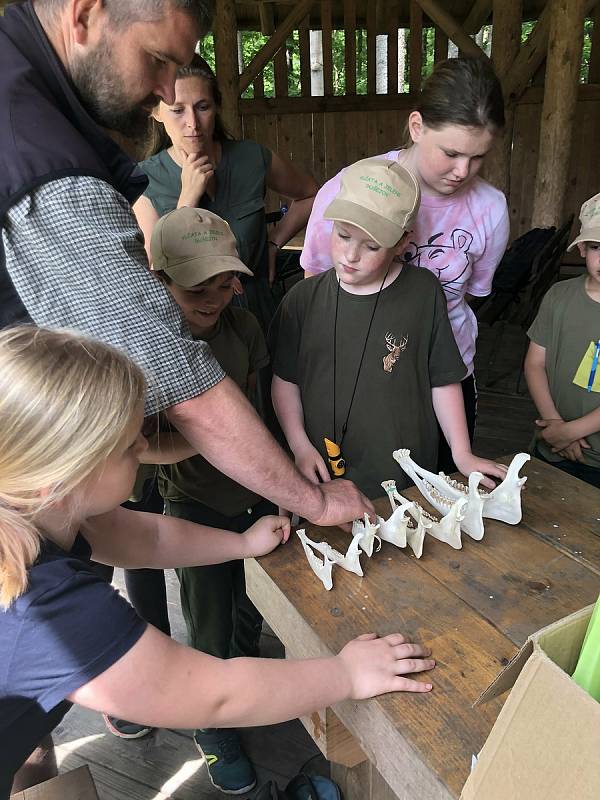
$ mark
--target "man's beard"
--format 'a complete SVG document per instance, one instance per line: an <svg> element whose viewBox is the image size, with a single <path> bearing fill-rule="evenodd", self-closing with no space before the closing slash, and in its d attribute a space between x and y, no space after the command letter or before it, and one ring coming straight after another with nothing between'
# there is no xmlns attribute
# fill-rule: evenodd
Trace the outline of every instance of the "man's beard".
<svg viewBox="0 0 600 800"><path fill-rule="evenodd" d="M95 122L104 127L120 133L129 138L138 139L146 135L149 127L149 109L157 104L160 99L152 95L137 103L133 102L127 93L125 84L111 58L110 41L104 40L93 50L84 57L74 60L71 65L71 77L83 105Z"/></svg>

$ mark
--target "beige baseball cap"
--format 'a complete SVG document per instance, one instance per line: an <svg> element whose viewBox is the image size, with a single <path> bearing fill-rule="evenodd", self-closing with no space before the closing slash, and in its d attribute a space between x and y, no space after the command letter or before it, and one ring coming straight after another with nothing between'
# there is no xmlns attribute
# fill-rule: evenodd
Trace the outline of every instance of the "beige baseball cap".
<svg viewBox="0 0 600 800"><path fill-rule="evenodd" d="M185 288L190 288L224 272L232 271L252 276L251 270L247 268L239 258L235 238L227 222L217 215L204 209L187 207L182 207L168 213L159 219L153 230L151 240L152 270L165 272L174 283Z"/></svg>
<svg viewBox="0 0 600 800"><path fill-rule="evenodd" d="M579 218L581 223L580 235L568 246L567 250L571 250L575 245L581 242L600 242L600 192L582 204Z"/></svg>
<svg viewBox="0 0 600 800"><path fill-rule="evenodd" d="M382 247L390 248L397 244L416 216L420 202L420 187L414 176L397 162L379 158L369 158L357 162L345 169L341 178L341 188L324 213L324 218L356 225Z"/></svg>

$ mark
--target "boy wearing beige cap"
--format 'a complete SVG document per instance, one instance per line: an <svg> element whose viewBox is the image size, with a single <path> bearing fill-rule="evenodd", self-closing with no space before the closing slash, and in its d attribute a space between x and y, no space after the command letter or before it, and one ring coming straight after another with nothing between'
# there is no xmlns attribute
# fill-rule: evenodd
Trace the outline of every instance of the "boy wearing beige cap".
<svg viewBox="0 0 600 800"><path fill-rule="evenodd" d="M435 470L438 444L436 417L445 433L457 466L466 474L474 470L502 477L504 468L471 454L460 381L466 373L449 324L444 295L439 282L429 271L401 261L406 236L419 208L420 189L413 175L396 162L383 159L365 159L344 171L340 190L324 214L335 222L331 240L332 269L298 283L285 297L273 321L269 335L273 362L273 401L281 425L300 471L317 483L345 473L371 498L382 495L381 480L394 479L400 488L410 482L391 455L394 449L409 448L415 460L424 467Z"/></svg>
<svg viewBox="0 0 600 800"><path fill-rule="evenodd" d="M234 237L227 222L208 210L184 207L168 213L157 222L151 238L152 267L180 307L194 337L207 341L224 370L249 397L253 396L257 371L268 364L269 358L263 334L255 317L248 311L231 305L237 274L253 275L239 258ZM246 595L243 562L234 561L219 565L178 569L181 601L190 646L217 657L257 656L262 619ZM261 516L276 512L274 506L218 471L199 454L174 464L159 467L159 489L165 500L165 514L227 530L243 533ZM225 792L242 793L251 790L255 782L254 769L241 747L238 734L233 730L196 730L194 740L205 757L212 782Z"/></svg>
<svg viewBox="0 0 600 800"><path fill-rule="evenodd" d="M583 203L580 214L581 231L568 249L576 246L586 263L586 275L554 284L545 296L536 317L528 332L530 343L525 365L525 373L529 389L541 418L536 421L537 430L534 454L565 471L600 488L600 193Z"/></svg>

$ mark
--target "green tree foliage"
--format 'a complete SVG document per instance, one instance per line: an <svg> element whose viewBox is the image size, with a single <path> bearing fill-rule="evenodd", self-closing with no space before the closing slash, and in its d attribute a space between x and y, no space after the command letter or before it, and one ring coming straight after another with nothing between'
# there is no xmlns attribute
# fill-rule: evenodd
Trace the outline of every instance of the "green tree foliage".
<svg viewBox="0 0 600 800"><path fill-rule="evenodd" d="M332 30L333 95L345 95L345 32L341 30ZM288 71L288 95L292 97L301 95L299 36L296 29L286 42L286 55ZM367 93L367 31L359 28L356 32L356 91L358 95ZM240 54L244 69L269 38L259 32L253 31L242 31L240 37ZM422 54L422 78L424 79L433 71L435 47L435 31L432 27L423 29ZM593 23L592 19L586 19L585 23L580 82L585 83L588 79ZM199 45L198 51L214 69L215 63L213 34L209 33ZM273 61L270 61L263 70L264 93L266 97L275 97ZM479 45L489 54L494 27L486 24L475 38ZM525 42L535 26L534 20L522 23L521 34L521 41ZM399 91L408 93L408 56L405 60L404 80L399 81ZM252 98L255 92L251 84L243 94L243 98ZM407 54L410 41L410 31L406 31L406 41Z"/></svg>

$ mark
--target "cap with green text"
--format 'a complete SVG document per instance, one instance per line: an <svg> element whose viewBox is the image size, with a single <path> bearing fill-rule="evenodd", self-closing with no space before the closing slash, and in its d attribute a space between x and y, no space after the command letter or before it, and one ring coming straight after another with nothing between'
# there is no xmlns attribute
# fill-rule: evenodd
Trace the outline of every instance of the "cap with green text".
<svg viewBox="0 0 600 800"><path fill-rule="evenodd" d="M198 285L221 273L231 271L253 276L251 270L243 264L238 255L235 238L227 222L217 215L204 209L183 207L174 210L159 219L153 230L151 240L152 270L165 272L175 284L187 288Z"/></svg>
<svg viewBox="0 0 600 800"><path fill-rule="evenodd" d="M382 247L389 248L394 247L410 227L417 214L420 202L420 190L418 182L411 173L395 161L378 158L369 158L357 162L345 169L341 178L341 187L337 195L325 210L324 218L350 224L358 227Z"/></svg>
<svg viewBox="0 0 600 800"><path fill-rule="evenodd" d="M600 242L600 192L582 204L579 218L581 223L581 228L580 233L572 243L568 246L567 250L571 250L576 244L584 242L592 242L596 243Z"/></svg>

